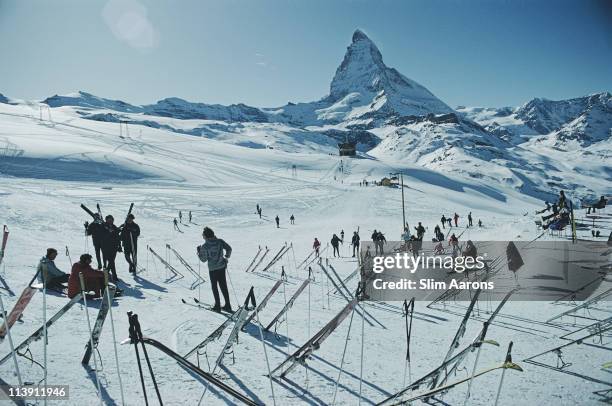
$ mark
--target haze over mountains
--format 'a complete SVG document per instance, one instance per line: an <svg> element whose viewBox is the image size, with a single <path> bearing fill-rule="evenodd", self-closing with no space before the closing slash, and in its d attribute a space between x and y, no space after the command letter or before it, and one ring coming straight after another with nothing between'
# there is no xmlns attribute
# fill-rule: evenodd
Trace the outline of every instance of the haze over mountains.
<svg viewBox="0 0 612 406"><path fill-rule="evenodd" d="M612 169L609 162L612 151L612 96L608 91L583 97L558 101L536 98L517 108L450 107L423 86L384 64L380 51L365 33L357 29L331 82L329 94L319 100L306 103L291 103L275 108L257 108L243 104L223 105L190 102L177 98L167 98L150 105L136 106L122 101L103 98L84 92L61 96L56 95L41 101L49 107L72 111L81 118L109 122L126 122L191 135L206 137L250 148L270 148L293 152L336 153L336 142L348 139L356 141L361 154L391 164L407 164L454 173L510 186L530 195L543 198L556 189L570 189L583 196L610 192ZM8 99L0 94L0 103L23 103Z"/></svg>

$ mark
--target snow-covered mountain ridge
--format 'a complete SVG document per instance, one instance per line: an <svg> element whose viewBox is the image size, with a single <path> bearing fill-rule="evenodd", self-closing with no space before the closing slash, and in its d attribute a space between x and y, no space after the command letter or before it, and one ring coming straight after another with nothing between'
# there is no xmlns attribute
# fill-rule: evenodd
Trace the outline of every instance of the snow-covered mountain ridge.
<svg viewBox="0 0 612 406"><path fill-rule="evenodd" d="M441 171L454 172L464 176L510 185L532 196L544 197L556 188L578 189L577 193L585 195L602 193L592 179L609 184L612 179L608 158L612 149L612 95L608 92L559 101L536 98L519 107L490 108L458 107L455 111L423 86L385 65L380 50L366 34L357 29L330 84L329 94L316 101L305 103L291 103L277 108L259 108L241 104L223 105L190 102L176 97L165 98L153 104L139 106L82 92L62 96L56 95L45 99L41 103L88 120L124 123L208 138L253 149L279 149L287 152L336 153L336 143L349 139L358 143L358 150L383 162L414 164ZM21 103L0 95L0 103Z"/></svg>

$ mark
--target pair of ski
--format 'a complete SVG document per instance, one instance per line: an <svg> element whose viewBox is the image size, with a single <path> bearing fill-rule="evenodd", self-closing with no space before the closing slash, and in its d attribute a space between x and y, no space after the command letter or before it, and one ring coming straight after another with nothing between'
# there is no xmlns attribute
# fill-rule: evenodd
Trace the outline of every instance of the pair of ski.
<svg viewBox="0 0 612 406"><path fill-rule="evenodd" d="M522 372L523 370L519 365L513 362L511 353L513 344L513 342L510 342L508 347L505 361L498 365L484 369L471 375L448 384L424 391L417 394L412 394L408 397L398 400L394 397L391 397L377 404L376 406L387 406L406 405L413 401L420 400L426 400L438 394L444 393L457 386L466 382L471 383L474 379L478 377L496 370L503 370L503 371L498 390L498 398L502 385L506 370L510 369Z"/></svg>
<svg viewBox="0 0 612 406"><path fill-rule="evenodd" d="M173 274L166 282L173 280L181 279L185 276L177 270L164 259L155 251L149 246L147 246L148 250L153 254L153 256L157 258L165 267L168 270Z"/></svg>
<svg viewBox="0 0 612 406"><path fill-rule="evenodd" d="M204 371L197 366L186 359L186 357L181 356L160 342L151 338L145 337L142 334L141 328L136 315L129 312L130 330L130 343L134 344L139 367L140 361L137 345L141 344L151 372L151 366L146 351L145 344L156 348L176 361L185 369L197 375L201 378L207 381L207 385L212 384L224 392L247 405L254 406L258 406L258 403L234 389L212 374ZM151 375L159 398L161 398L157 385L152 374ZM141 381L144 391L144 378L141 370Z"/></svg>
<svg viewBox="0 0 612 406"><path fill-rule="evenodd" d="M23 290L21 294L10 313L7 315L3 315L4 319L4 323L0 326L0 341L4 339L8 333L8 331L22 315L34 295L37 291L39 290L31 285L38 276L38 270L29 283L27 287Z"/></svg>
<svg viewBox="0 0 612 406"><path fill-rule="evenodd" d="M258 250L258 251L253 259L245 270L245 272L255 271L255 270L261 263L270 250L267 246L265 246L265 250L260 259L260 255L262 251L261 245L260 247L259 245ZM256 262L259 258L259 261L256 263ZM253 266L255 264L257 265Z"/></svg>
<svg viewBox="0 0 612 406"><path fill-rule="evenodd" d="M27 348L29 344L40 339L44 335L44 330L49 328L52 325L72 307L76 303L80 301L83 296L79 293L65 305L55 314L47 320L47 322L33 333L14 349L15 353L17 353L21 350ZM13 356L10 352L9 354L4 357L0 360L0 365L4 364L7 361Z"/></svg>
<svg viewBox="0 0 612 406"><path fill-rule="evenodd" d="M170 244L166 244L166 248L173 252L177 258L183 265L196 279L191 285L189 289L193 290L201 284L205 282L205 279L200 276L183 257L179 254L177 250L170 246Z"/></svg>
<svg viewBox="0 0 612 406"><path fill-rule="evenodd" d="M228 312L222 309L218 311L214 309L215 308L211 305L203 302L196 298L192 298L194 302L193 304L189 302L183 298L181 298L181 302L184 304L201 309L208 310L212 312L225 315L227 317L231 317L233 313Z"/></svg>
<svg viewBox="0 0 612 406"><path fill-rule="evenodd" d="M286 241L285 243L277 253L268 264L260 272L264 272L272 268L292 247L292 244L288 245L287 245Z"/></svg>
<svg viewBox="0 0 612 406"><path fill-rule="evenodd" d="M321 268L334 287L348 303L354 299L353 295L343 282L334 268L328 262L327 264L332 271L339 284L336 281L330 274L326 267L321 263L319 263L320 268ZM385 329L387 328L373 316L368 312L367 312L363 306L358 305L356 310L359 315L362 315L365 319L366 323L372 327L374 327L374 322L382 328Z"/></svg>
<svg viewBox="0 0 612 406"><path fill-rule="evenodd" d="M93 327L91 339L88 339L84 355L81 362L84 365L88 365L92 355L93 349L97 349L103 326L113 300L116 294L116 287L113 285L107 285L108 292L104 293L97 317ZM105 299L108 297L111 298L111 301Z"/></svg>

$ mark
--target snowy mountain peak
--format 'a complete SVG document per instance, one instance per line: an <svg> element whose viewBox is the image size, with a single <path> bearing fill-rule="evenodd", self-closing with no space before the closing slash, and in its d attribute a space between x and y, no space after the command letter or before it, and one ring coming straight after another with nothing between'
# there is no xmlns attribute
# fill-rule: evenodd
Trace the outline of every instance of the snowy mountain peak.
<svg viewBox="0 0 612 406"><path fill-rule="evenodd" d="M437 98L426 88L414 81L407 78L394 69L387 67L383 61L382 55L375 43L361 30L355 30L342 62L336 72L330 86L330 94L328 99L333 102L338 102L349 96L353 99L370 104L371 109L385 114L408 115L423 115L431 113L449 113L453 110Z"/></svg>

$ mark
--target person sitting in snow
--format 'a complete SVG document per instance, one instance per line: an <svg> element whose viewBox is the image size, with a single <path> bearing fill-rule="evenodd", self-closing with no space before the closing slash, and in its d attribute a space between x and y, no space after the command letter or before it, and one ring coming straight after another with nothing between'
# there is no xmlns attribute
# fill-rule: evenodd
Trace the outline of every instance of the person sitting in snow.
<svg viewBox="0 0 612 406"><path fill-rule="evenodd" d="M73 299L81 290L79 275L83 274L85 286L84 290L86 293L92 291L94 292L93 298L97 298L101 297L105 286L104 279L104 273L98 270L94 270L91 266L92 260L92 256L88 254L84 254L80 256L79 262L75 263L72 267L71 273L68 280L68 297Z"/></svg>
<svg viewBox="0 0 612 406"><path fill-rule="evenodd" d="M62 292L65 287L64 283L67 283L69 279L69 275L63 272L56 267L54 261L57 256L58 252L55 248L48 248L45 256L40 259L37 270L37 278L40 283L46 282L46 288Z"/></svg>

